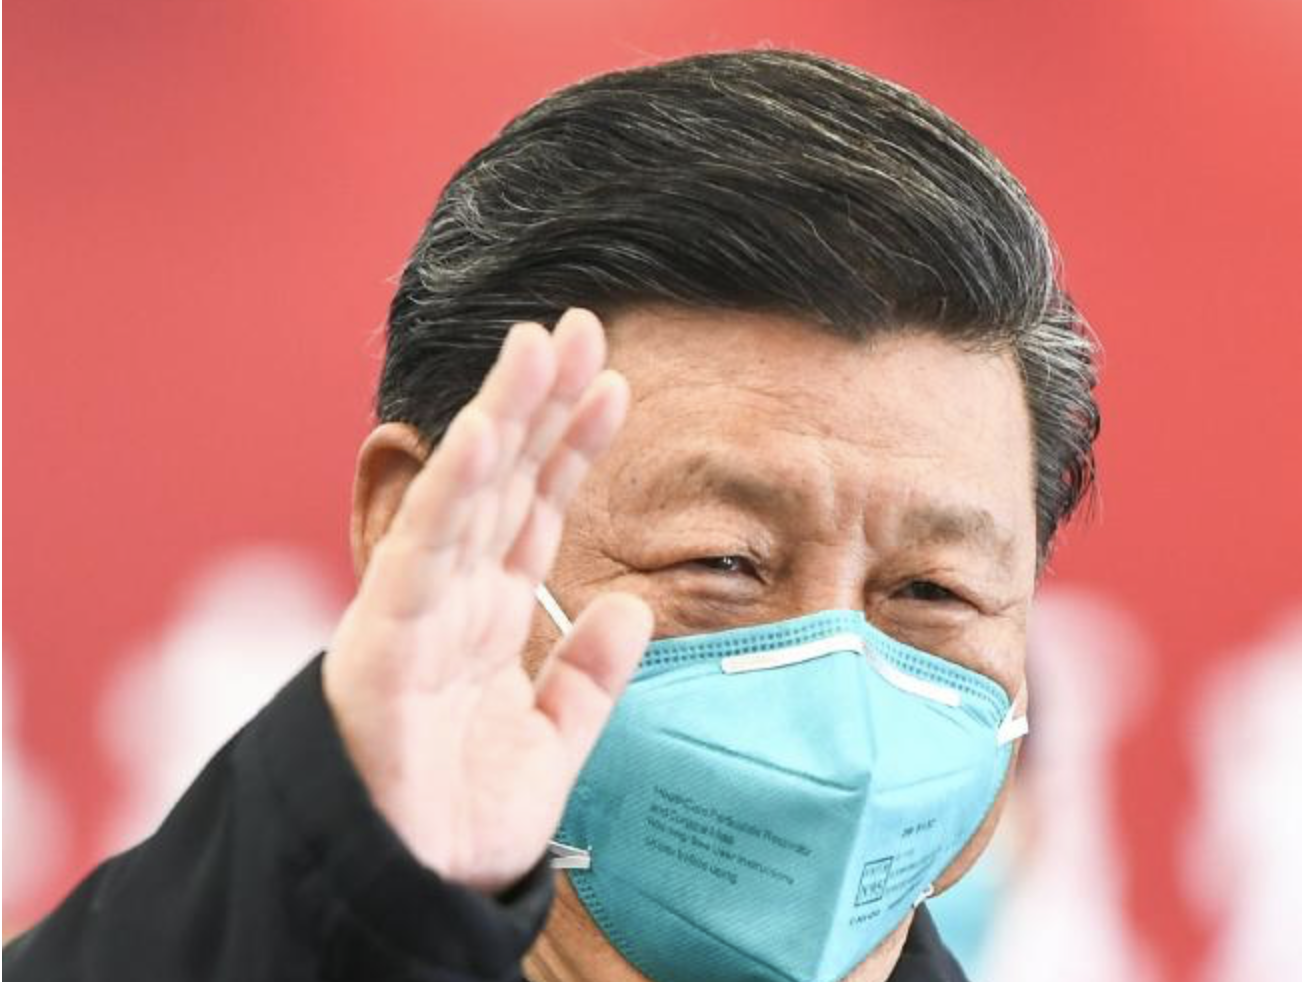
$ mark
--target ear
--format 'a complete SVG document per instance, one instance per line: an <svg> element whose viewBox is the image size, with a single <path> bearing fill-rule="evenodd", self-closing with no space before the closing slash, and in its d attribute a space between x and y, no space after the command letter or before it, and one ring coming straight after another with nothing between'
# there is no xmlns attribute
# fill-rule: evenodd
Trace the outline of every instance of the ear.
<svg viewBox="0 0 1306 982"><path fill-rule="evenodd" d="M360 580L376 545L388 530L399 508L408 485L421 469L429 451L420 433L408 424L391 422L382 424L371 432L360 447L353 486L350 533L354 570Z"/></svg>

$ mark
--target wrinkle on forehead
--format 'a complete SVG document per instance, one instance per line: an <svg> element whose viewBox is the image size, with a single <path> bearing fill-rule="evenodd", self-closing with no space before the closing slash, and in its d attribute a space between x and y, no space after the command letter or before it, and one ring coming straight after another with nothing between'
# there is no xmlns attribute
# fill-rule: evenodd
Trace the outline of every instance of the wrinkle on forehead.
<svg viewBox="0 0 1306 982"><path fill-rule="evenodd" d="M801 321L761 314L640 310L618 319L611 362L631 380L633 401L626 432L609 473L619 494L637 489L644 502L622 502L646 514L698 496L774 513L803 511L802 529L831 536L866 535L886 545L972 545L1014 571L1033 536L1033 477L1031 436L1018 368L1001 354L969 351L927 330L885 334L868 343L833 336Z"/></svg>
<svg viewBox="0 0 1306 982"><path fill-rule="evenodd" d="M841 509L836 502L837 490L813 481L796 482L782 471L766 465L748 466L731 449L725 453L701 449L663 457L639 477L643 501L634 507L651 512L711 501L804 527L821 526L828 535L837 531L826 527L836 522L852 533L852 515L867 516L855 520L870 541L882 533L885 542L907 547L962 546L984 555L1006 570L1014 564L1016 541L1013 531L1004 527L990 511L980 505L925 496L916 490L906 505L886 499L871 488L858 488Z"/></svg>
<svg viewBox="0 0 1306 982"><path fill-rule="evenodd" d="M687 459L681 469L684 486L755 511L779 511L790 512L810 505L810 495L789 481L773 479L759 475L755 470L737 468L726 464L713 453L700 451Z"/></svg>

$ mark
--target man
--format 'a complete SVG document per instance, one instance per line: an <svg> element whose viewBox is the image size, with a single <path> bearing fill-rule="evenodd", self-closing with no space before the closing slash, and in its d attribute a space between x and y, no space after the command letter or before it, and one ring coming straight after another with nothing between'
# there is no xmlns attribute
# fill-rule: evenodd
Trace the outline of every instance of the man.
<svg viewBox="0 0 1306 982"><path fill-rule="evenodd" d="M1097 422L1091 342L1057 281L1054 248L1017 182L960 127L909 92L813 54L762 51L705 55L594 79L557 93L521 115L451 179L406 269L392 308L376 426L359 453L350 530L360 586L327 650L217 755L151 840L103 865L49 918L5 951L13 978L571 980L912 980L961 978L921 903L962 876L991 836L1024 727L1024 623L1055 534L1089 487Z"/></svg>

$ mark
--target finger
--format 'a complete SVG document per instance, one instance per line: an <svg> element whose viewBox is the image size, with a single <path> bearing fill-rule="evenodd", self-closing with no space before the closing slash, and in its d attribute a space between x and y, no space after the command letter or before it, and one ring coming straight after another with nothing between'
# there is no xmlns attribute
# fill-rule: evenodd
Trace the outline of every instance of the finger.
<svg viewBox="0 0 1306 982"><path fill-rule="evenodd" d="M540 470L528 514L504 562L505 568L520 572L535 583L543 580L552 564L560 538L565 515L570 502L584 477L595 461L612 443L624 420L629 403L629 388L623 377L612 371L604 371L594 382L576 409L564 436L556 445L550 458Z"/></svg>
<svg viewBox="0 0 1306 982"><path fill-rule="evenodd" d="M512 325L496 360L474 401L496 424L529 419L552 390L557 371L554 347L548 331L538 323L524 322Z"/></svg>
<svg viewBox="0 0 1306 982"><path fill-rule="evenodd" d="M597 315L588 309L573 307L564 312L554 329L553 336L558 365L552 397L563 399L573 404L584 392L603 366L606 356L606 338L602 324Z"/></svg>
<svg viewBox="0 0 1306 982"><path fill-rule="evenodd" d="M588 606L567 636L560 641L541 672L537 685L537 707L553 722L566 749L574 773L578 773L647 646L653 630L653 614L646 603L633 595L616 593L601 596Z"/></svg>
<svg viewBox="0 0 1306 982"><path fill-rule="evenodd" d="M524 322L512 326L499 357L474 401L494 422L500 449L498 467L490 482L493 490L472 518L460 547L460 561L465 565L491 555L501 555L502 549L495 551L489 547L505 521L505 512L513 511L514 475L524 442L535 418L546 403L556 381L557 361L553 340L548 331L540 324Z"/></svg>
<svg viewBox="0 0 1306 982"><path fill-rule="evenodd" d="M601 367L605 354L605 341L601 324L592 312L573 307L563 314L552 334L557 369L551 391L527 424L521 436L520 451L514 446L507 448L511 455L502 461L501 504L486 550L492 556L502 558L519 536L523 522L529 517L537 474L541 464L550 454L567 427L576 405Z"/></svg>
<svg viewBox="0 0 1306 982"><path fill-rule="evenodd" d="M410 487L395 521L395 527L420 539L428 533L438 535L450 529L446 511L454 496L481 487L491 475L501 472L503 458L514 451L505 436L516 410L528 415L549 390L556 369L547 334L538 324L517 324L509 331L496 361L476 397L460 411ZM463 449L459 437L466 442L488 441L495 450L489 473L477 473L474 486L451 478L451 471L457 470ZM513 392L519 393L520 399L511 398Z"/></svg>
<svg viewBox="0 0 1306 982"><path fill-rule="evenodd" d="M537 413L551 391L556 377L557 365L552 339L546 329L537 323L523 322L514 325L509 331L499 355L471 405L485 413L495 427L499 448L498 465L490 483L498 490L504 486L519 454L532 417ZM464 544L469 554L479 556L498 521L498 512L502 502L502 490L485 502L486 506L475 516Z"/></svg>
<svg viewBox="0 0 1306 982"><path fill-rule="evenodd" d="M420 613L426 606L432 578L465 556L467 539L475 536L477 527L492 523L499 502L493 492L493 478L501 472L506 440L511 443L516 413L528 413L550 389L556 368L547 331L538 325L524 323L512 327L478 396L461 411L408 488L389 532L374 554L369 580L384 583L382 604L389 615L399 617ZM433 563L431 559L449 553L449 562Z"/></svg>
<svg viewBox="0 0 1306 982"><path fill-rule="evenodd" d="M509 331L496 360L476 396L462 411L482 414L494 429L497 449L496 466L487 483L490 489L499 487L518 452L530 420L552 388L556 372L556 361L548 332L539 324L523 322L514 325ZM501 496L487 489L463 524L459 546L459 559L479 557L498 520Z"/></svg>
<svg viewBox="0 0 1306 982"><path fill-rule="evenodd" d="M611 445L625 420L630 402L630 388L624 377L614 370L605 370L595 381L577 409L564 439L559 442L552 457L541 470L538 483L538 494L559 510L563 510L590 467Z"/></svg>
<svg viewBox="0 0 1306 982"><path fill-rule="evenodd" d="M525 440L532 428L532 422L546 405L556 382L558 365L554 342L548 331L540 324L524 322L515 325L510 331L499 358L491 370L475 400L495 424L502 449L495 481L501 486L517 464Z"/></svg>
<svg viewBox="0 0 1306 982"><path fill-rule="evenodd" d="M387 538L403 541L405 547L428 553L446 548L459 537L475 503L478 494L498 468L499 444L493 423L479 407L470 405L460 412L403 495Z"/></svg>
<svg viewBox="0 0 1306 982"><path fill-rule="evenodd" d="M371 552L359 591L368 609L383 617L399 621L417 617L429 611L433 597L439 596L438 580L442 570L450 569L467 524L496 461L494 429L480 412L475 412L462 415L442 441L439 459L430 459L422 472L410 483L390 529ZM418 484L429 468L432 479L419 489Z"/></svg>

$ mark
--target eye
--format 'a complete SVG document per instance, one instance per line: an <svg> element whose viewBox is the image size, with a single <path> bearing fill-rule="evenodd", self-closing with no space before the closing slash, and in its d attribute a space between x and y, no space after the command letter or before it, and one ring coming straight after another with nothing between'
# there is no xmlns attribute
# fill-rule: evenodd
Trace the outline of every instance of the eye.
<svg viewBox="0 0 1306 982"><path fill-rule="evenodd" d="M690 565L717 573L743 575L758 577L758 570L753 561L743 555L726 555L703 557L690 561Z"/></svg>
<svg viewBox="0 0 1306 982"><path fill-rule="evenodd" d="M913 580L900 590L897 595L899 598L928 603L941 603L962 602L962 598L952 591L945 587L932 581L924 580Z"/></svg>

